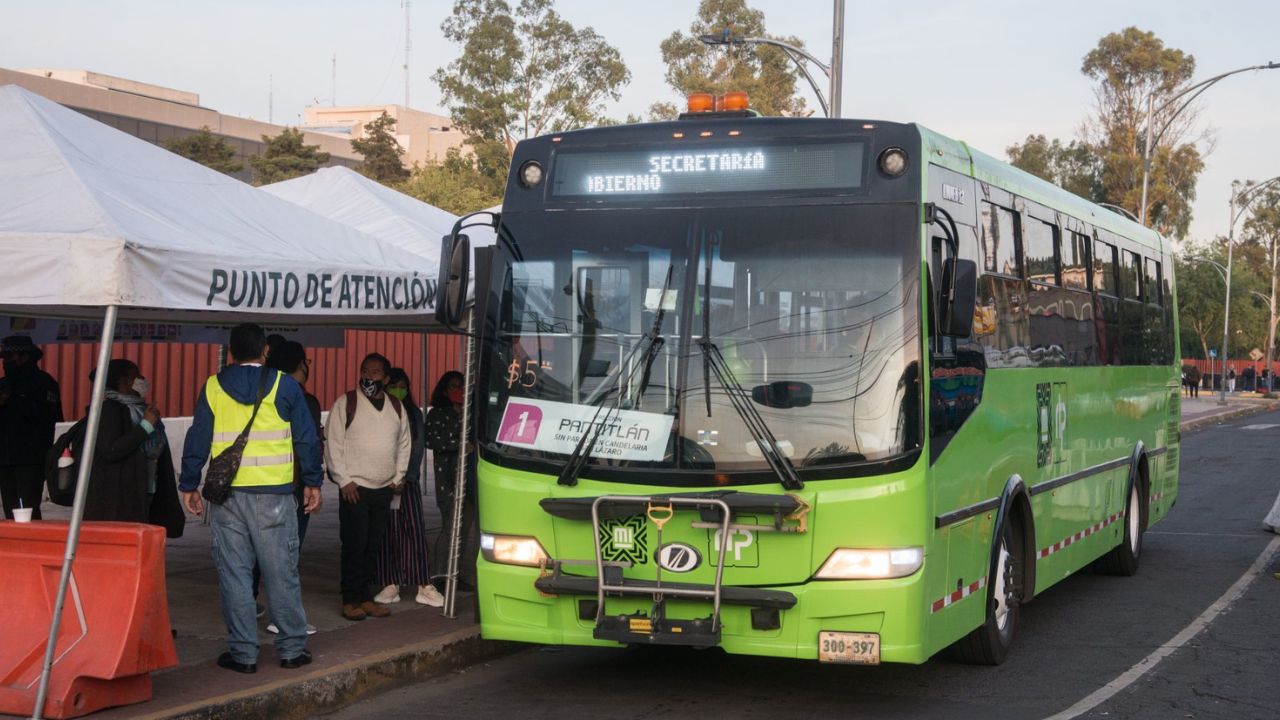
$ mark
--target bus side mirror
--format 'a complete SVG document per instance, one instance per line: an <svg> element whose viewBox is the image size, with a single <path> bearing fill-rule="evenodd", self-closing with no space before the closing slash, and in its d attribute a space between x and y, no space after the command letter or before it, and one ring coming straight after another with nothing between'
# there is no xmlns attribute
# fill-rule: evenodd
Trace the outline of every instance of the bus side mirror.
<svg viewBox="0 0 1280 720"><path fill-rule="evenodd" d="M443 237L435 310L435 317L438 322L450 328L457 328L463 320L468 291L471 253L469 238L461 233Z"/></svg>
<svg viewBox="0 0 1280 720"><path fill-rule="evenodd" d="M949 297L951 302L944 304L944 320L942 331L944 335L954 337L969 337L972 333L977 293L977 267L975 261L958 259L944 263L942 290L945 299Z"/></svg>

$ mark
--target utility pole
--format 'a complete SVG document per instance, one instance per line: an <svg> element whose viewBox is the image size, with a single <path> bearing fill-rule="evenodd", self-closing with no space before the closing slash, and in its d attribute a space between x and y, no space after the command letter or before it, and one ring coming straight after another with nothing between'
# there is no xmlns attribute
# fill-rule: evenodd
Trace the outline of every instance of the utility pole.
<svg viewBox="0 0 1280 720"><path fill-rule="evenodd" d="M845 4L844 0L834 0L834 12L832 41L833 43L830 68L830 118L841 118L843 53L844 37L844 14Z"/></svg>
<svg viewBox="0 0 1280 720"><path fill-rule="evenodd" d="M410 103L410 90L411 86L410 77L410 55L411 47L410 16L411 0L403 0L402 4L404 11L405 35L404 62L403 68L404 72L404 104L407 109Z"/></svg>

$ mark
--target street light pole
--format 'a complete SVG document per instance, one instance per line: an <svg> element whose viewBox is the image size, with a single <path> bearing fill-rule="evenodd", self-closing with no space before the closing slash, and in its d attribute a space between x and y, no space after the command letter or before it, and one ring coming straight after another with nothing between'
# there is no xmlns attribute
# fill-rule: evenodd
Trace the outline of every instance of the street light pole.
<svg viewBox="0 0 1280 720"><path fill-rule="evenodd" d="M796 65L813 89L824 115L830 118L840 117L842 86L842 62L844 15L844 0L834 0L834 17L832 61L830 65L824 63L813 55L801 48L775 39L763 37L737 37L732 35L729 28L724 28L721 34L705 34L698 38L707 45L734 45L757 44L770 45L780 48ZM806 60L817 66L829 80L829 95L825 96L811 73L802 60Z"/></svg>
<svg viewBox="0 0 1280 720"><path fill-rule="evenodd" d="M1173 95L1158 108L1154 108L1154 94L1148 94L1143 161L1143 170L1141 190L1141 203L1139 217L1141 223L1146 226L1149 179L1151 164L1151 153L1153 142L1159 142L1160 137L1167 131L1176 117L1188 107L1202 93L1213 85L1227 77L1244 72L1257 70L1280 69L1280 63L1270 62L1263 65L1250 66L1229 71L1192 85ZM1153 140L1152 126L1156 111L1162 112L1186 95L1191 95L1168 118Z"/></svg>
<svg viewBox="0 0 1280 720"><path fill-rule="evenodd" d="M845 4L844 0L834 0L834 10L831 59L829 75L830 79L830 109L828 116L832 118L841 118L842 98L842 80L844 29L844 14Z"/></svg>
<svg viewBox="0 0 1280 720"><path fill-rule="evenodd" d="M1221 350L1222 360L1222 371L1220 389L1219 405L1226 405L1226 377L1228 366L1229 319L1231 292L1231 273L1234 242L1234 226L1248 208L1249 203L1254 195L1261 190L1280 181L1280 176L1276 176L1237 193L1235 183L1233 183L1229 207L1228 253L1226 268L1226 296L1224 306L1224 320L1223 341Z"/></svg>

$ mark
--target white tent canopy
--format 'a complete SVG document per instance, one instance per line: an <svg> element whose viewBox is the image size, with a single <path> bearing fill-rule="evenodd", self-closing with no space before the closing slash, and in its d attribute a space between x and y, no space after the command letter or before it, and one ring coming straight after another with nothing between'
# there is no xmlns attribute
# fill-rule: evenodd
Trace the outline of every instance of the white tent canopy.
<svg viewBox="0 0 1280 720"><path fill-rule="evenodd" d="M103 306L117 306L122 317L207 321L224 312L245 319L287 318L290 323L377 327L420 327L433 321L437 262L311 212L107 126L13 85L0 87L0 248L6 260L0 268L0 313L68 317L101 317Z"/></svg>
<svg viewBox="0 0 1280 720"><path fill-rule="evenodd" d="M352 170L342 167L329 167L309 175L265 186L262 190L294 203L323 216L348 225L402 249L423 256L429 263L431 277L438 269L442 238L450 234L458 216L383 185ZM490 227L472 226L463 231L470 239L473 247L492 245L496 235Z"/></svg>

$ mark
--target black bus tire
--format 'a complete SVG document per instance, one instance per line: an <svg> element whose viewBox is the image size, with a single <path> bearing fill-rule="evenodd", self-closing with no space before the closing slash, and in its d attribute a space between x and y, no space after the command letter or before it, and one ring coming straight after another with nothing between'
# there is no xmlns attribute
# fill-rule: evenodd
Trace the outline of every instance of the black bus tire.
<svg viewBox="0 0 1280 720"><path fill-rule="evenodd" d="M1020 614L1022 577L1024 567L1022 529L1017 517L1009 517L1000 533L1000 547L996 554L989 572L986 617L983 624L952 645L949 655L958 662L977 665L999 665L1004 661L1013 642Z"/></svg>
<svg viewBox="0 0 1280 720"><path fill-rule="evenodd" d="M1132 576L1138 572L1144 531L1146 525L1145 500L1146 494L1141 473L1136 481L1130 485L1123 525L1124 531L1121 543L1097 560L1094 569L1104 574L1120 576Z"/></svg>

